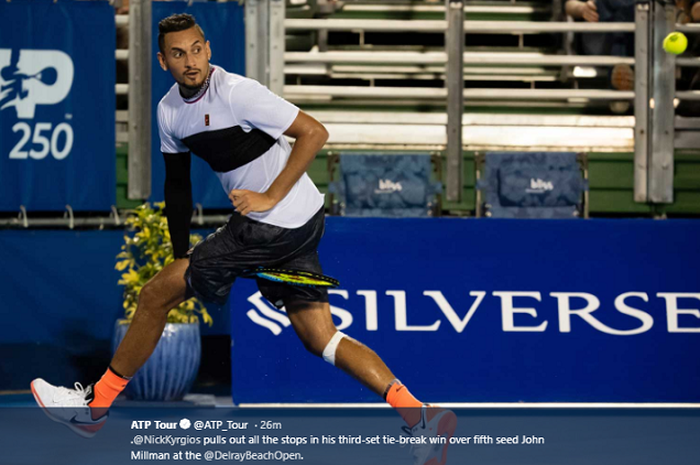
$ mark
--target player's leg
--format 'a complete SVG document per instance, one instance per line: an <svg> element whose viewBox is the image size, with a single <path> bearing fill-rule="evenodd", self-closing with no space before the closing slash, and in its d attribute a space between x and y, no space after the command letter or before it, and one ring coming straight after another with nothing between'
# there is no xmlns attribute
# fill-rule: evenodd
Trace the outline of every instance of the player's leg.
<svg viewBox="0 0 700 465"><path fill-rule="evenodd" d="M225 225L196 245L191 252L188 259L177 260L166 267L144 286L139 295L139 303L130 327L115 354L109 369L95 387L95 400L89 404L93 407L108 407L125 386L128 381L148 359L153 352L160 338L167 321L167 315L170 310L194 295L204 301L222 305L226 302L231 288L236 276L233 270L236 266L235 258L238 254L241 246L234 239L238 222L232 219Z"/></svg>
<svg viewBox="0 0 700 465"><path fill-rule="evenodd" d="M154 350L161 336L165 326L168 312L179 305L187 299L187 284L185 278L185 273L189 263L189 259L178 259L167 266L145 285L139 295L137 310L126 334L119 346L110 364L113 369L124 377L133 377L150 356Z"/></svg>
<svg viewBox="0 0 700 465"><path fill-rule="evenodd" d="M178 259L165 267L143 287L139 295L138 306L125 337L121 342L106 372L94 386L94 398L89 405L94 408L106 409L110 407L129 381L150 357L162 335L167 319L168 312L187 299L187 284L185 278L185 273L189 264L189 259Z"/></svg>
<svg viewBox="0 0 700 465"><path fill-rule="evenodd" d="M167 318L167 313L186 299L187 286L184 276L190 260L182 259L171 263L146 284L139 295L138 305L134 318L109 367L103 376L95 385L84 388L77 382L74 389L54 386L39 378L30 383L34 397L52 419L65 424L82 436L90 437L100 429L106 419L107 410L117 396L126 386L129 380L147 360L155 348L162 334Z"/></svg>
<svg viewBox="0 0 700 465"><path fill-rule="evenodd" d="M377 354L365 345L337 331L333 322L328 301L327 289L291 286L258 279L258 288L265 297L278 308L284 305L293 326L306 348L312 353L340 368L376 393L397 409L408 424L413 425L419 422L421 405L397 379ZM277 244L287 244L292 247L289 258L270 265L282 268L306 271L319 274L323 274L317 250L325 228L325 219L322 207L302 228L284 231L280 236L270 235L271 242L265 245L270 254L276 254L281 248ZM266 228L263 224L257 228Z"/></svg>
<svg viewBox="0 0 700 465"><path fill-rule="evenodd" d="M52 391L59 390L66 391L68 396L92 407L94 417L106 411L119 393L125 388L129 380L147 360L155 349L167 321L167 315L169 311L194 294L205 301L222 304L226 301L232 285L235 280L234 263L229 263L229 257L236 257L241 247L234 238L238 236L230 230L237 225L236 221L231 221L195 246L188 259L176 260L158 273L140 292L138 306L128 331L117 350L110 366L95 386L80 391L52 386L42 380L35 380L31 385L38 402L44 406L41 399L66 399L64 395L53 396Z"/></svg>
<svg viewBox="0 0 700 465"><path fill-rule="evenodd" d="M394 375L378 355L370 348L337 330L333 322L328 301L305 301L291 296L283 298L288 316L296 333L308 351L339 368L385 399L402 417L408 426L403 430L413 436L445 436L449 439L454 433L457 422L455 414L451 411L440 408L430 408L416 399ZM429 445L413 448L416 459L415 464L444 464L446 460L447 444L437 448Z"/></svg>
<svg viewBox="0 0 700 465"><path fill-rule="evenodd" d="M304 345L311 353L340 368L382 397L397 410L407 423L406 432L412 435L453 435L456 425L456 417L451 411L434 408L428 409L409 392L374 351L357 341L336 330L331 316L327 289L299 287L258 279L258 287L263 296L278 308L284 305L293 327ZM324 217L322 208L304 226L294 229L273 228L270 232L268 225L256 224L248 230L256 237L266 238L264 242L257 238L258 247L254 251L259 265L306 271L319 274L324 274L318 258L317 248L324 231ZM437 451L430 447L413 449L419 465L442 465L446 458L446 447Z"/></svg>
<svg viewBox="0 0 700 465"><path fill-rule="evenodd" d="M333 323L328 302L302 300L292 296L284 297L285 309L296 333L308 351L339 368L382 397L398 411L410 427L420 420L420 408L422 404L401 384L383 361L373 350L356 340L338 331Z"/></svg>
<svg viewBox="0 0 700 465"><path fill-rule="evenodd" d="M396 378L377 354L368 347L352 338L345 336L340 339L335 350L330 347L326 357L334 356L334 366L341 369L380 396L384 396L386 388ZM308 351L321 358L324 351L335 334L338 332L332 320L328 302L309 302L292 299L285 299L285 308L296 333Z"/></svg>

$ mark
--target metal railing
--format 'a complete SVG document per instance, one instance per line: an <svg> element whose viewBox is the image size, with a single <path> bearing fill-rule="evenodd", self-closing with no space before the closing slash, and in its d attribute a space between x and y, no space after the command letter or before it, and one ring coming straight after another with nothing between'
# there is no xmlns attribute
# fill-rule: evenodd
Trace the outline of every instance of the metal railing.
<svg viewBox="0 0 700 465"><path fill-rule="evenodd" d="M0 228L18 228L22 229L37 228L45 228L66 227L71 230L78 228L119 229L124 228L124 219L130 215L136 213L132 210L125 210L120 213L113 205L110 216L83 217L75 216L71 207L67 204L66 211L62 217L33 217L28 213L24 207L21 207L19 215L15 218L0 218ZM201 205L197 204L197 208L193 211L192 220L192 226L211 226L220 225L228 220L231 215L204 215Z"/></svg>
<svg viewBox="0 0 700 465"><path fill-rule="evenodd" d="M447 52L398 52L380 51L375 52L365 51L333 51L329 52L285 52L285 63L359 64L411 64L418 65L447 64ZM569 55L553 55L525 52L521 53L505 52L464 52L463 57L464 64L483 65L491 65L495 64L506 65L561 66L576 65L599 66L612 66L618 64L625 64L634 65L636 60L632 57Z"/></svg>
<svg viewBox="0 0 700 465"><path fill-rule="evenodd" d="M406 5L390 4L358 4L351 2L347 2L342 9L343 12L351 12L374 13L378 12L395 13L444 13L445 9L443 5L415 4ZM504 5L465 5L464 11L468 14L523 14L546 13L551 12L551 8L542 6L506 4Z"/></svg>
<svg viewBox="0 0 700 465"><path fill-rule="evenodd" d="M284 54L286 64L303 65L318 64L327 65L366 65L370 64L393 65L407 64L420 66L435 65L447 65L449 52L371 51L343 51L313 52L288 52ZM620 64L635 65L634 57L552 55L527 52L467 52L462 54L463 65L577 66L614 66ZM635 32L635 23L520 22L516 21L464 21L462 25L464 34L529 34L571 32ZM428 20L362 20L340 19L287 19L284 26L288 30L308 30L396 32L422 32L443 33L447 31L448 21ZM303 86L285 86L285 93L289 92L289 97L298 96L314 99L332 98L367 97L430 99L446 98L444 89L405 87L382 87L372 86L372 90L361 87ZM562 100L573 99L598 99L618 100L634 99L634 94L611 91L551 90L529 90L479 89L465 92L464 97L472 99ZM381 74L369 76L381 79Z"/></svg>
<svg viewBox="0 0 700 465"><path fill-rule="evenodd" d="M309 30L346 31L443 33L447 31L447 21L441 20L368 20L346 19L285 19L284 26L287 31ZM635 32L635 27L633 23L587 23L553 22L497 21L464 21L463 26L465 34L531 34L573 32Z"/></svg>
<svg viewBox="0 0 700 465"><path fill-rule="evenodd" d="M677 66L700 67L700 57L676 58L662 52L660 45L664 36L674 28L675 12L672 5L647 1L636 4L636 21L631 23L547 22L493 21L460 21L467 5L461 0L445 0L445 6L432 8L445 10L445 20L295 19L286 19L285 24L286 31L331 31L360 33L361 37L367 32L404 33L446 33L446 48L444 52L333 51L285 52L285 63L296 67L322 65L328 67L328 76L333 76L333 66L364 65L370 86L288 85L283 88L287 97L298 102L343 102L354 99L382 104L392 100L435 101L451 102L457 97L449 90L451 82L464 83L464 66L449 68L449 64L455 62L455 51L462 48L465 41L449 39L464 34L488 34L519 35L528 34L574 33L634 33L636 45L635 57L549 55L533 53L472 52L456 54L464 65L547 66L551 67L634 65L637 71L634 91L566 89L534 89L516 89L458 89L460 99L499 101L509 100L538 102L563 100L580 102L586 100L635 101L636 178L635 197L637 201L668 202L672 199L673 122L674 100L700 100L700 91L675 91L673 70ZM433 65L446 66L444 74L435 77L446 81L442 88L376 86L373 80L382 78L381 73L373 73L369 65L381 65L386 73L390 66L409 65L418 68ZM458 201L462 183L457 176L447 181L447 198ZM447 143L448 165L461 173L458 163L459 152L451 141ZM450 121L462 121L463 104L448 111L447 133L452 134ZM699 25L684 25L675 29L688 33L700 32ZM450 20L457 17L458 28ZM451 14L458 9L457 16Z"/></svg>
<svg viewBox="0 0 700 465"><path fill-rule="evenodd" d="M440 99L444 101L448 94L447 88L405 87L384 87L336 86L286 85L284 88L285 96L292 99L301 96L318 96L354 98L374 98L379 97L425 99ZM601 90L591 89L474 89L463 89L463 96L468 99L491 100L542 100L591 99L614 100L634 100L635 93L631 91Z"/></svg>
<svg viewBox="0 0 700 465"><path fill-rule="evenodd" d="M439 64L444 66L448 61L446 52L431 52L343 51L313 52L286 52L284 56L286 64L317 64L330 65L371 64L394 65L405 64L426 66ZM550 55L533 53L481 52L468 52L463 54L463 64L468 65L594 66L635 65L635 57L572 55ZM572 32L581 33L626 32L634 33L637 29L636 23L603 23L488 21L463 21L464 34L527 34ZM447 32L447 21L431 20L368 20L346 19L285 19L285 30L334 31L413 32ZM345 91L324 86L308 86L310 91L302 91L300 86L284 86L296 95L313 95L313 89L318 90L320 95L349 97L354 91L358 97L367 92L374 97L381 96L389 98L394 96L403 97L410 93L418 98L442 96L437 91L417 88L408 88L403 92L388 88L379 88L387 91L363 91L361 87L353 87ZM629 94L614 95L616 91L592 93L593 97L575 92L564 92L558 91L545 98L550 99L572 98L629 99ZM686 67L700 67L700 57L677 58L676 65ZM513 98L537 100L543 98L541 92L526 93L509 93ZM697 92L677 92L676 98L687 100L699 100ZM685 25L676 27L680 31L692 33L700 32L700 25ZM483 95L494 95L498 92L482 91ZM433 6L432 10L445 9L440 6Z"/></svg>

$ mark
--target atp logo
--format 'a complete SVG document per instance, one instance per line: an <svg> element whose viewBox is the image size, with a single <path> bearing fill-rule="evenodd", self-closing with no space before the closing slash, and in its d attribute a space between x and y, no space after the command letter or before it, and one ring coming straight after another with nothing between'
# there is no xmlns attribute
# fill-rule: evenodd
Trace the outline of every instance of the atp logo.
<svg viewBox="0 0 700 465"><path fill-rule="evenodd" d="M65 52L56 50L34 50L0 49L0 111L14 106L18 119L33 119L37 105L51 105L59 103L65 99L69 93L72 86L74 75L74 67L72 59Z"/></svg>
<svg viewBox="0 0 700 465"><path fill-rule="evenodd" d="M74 65L70 56L63 51L53 50L0 49L0 112L14 108L18 119L31 121L20 121L12 126L12 132L21 134L9 154L9 159L20 160L42 160L50 154L57 160L63 160L70 154L74 139L73 127L67 122L33 122L37 105L55 105L66 99L72 87L74 76ZM66 115L66 119L70 119L71 115Z"/></svg>

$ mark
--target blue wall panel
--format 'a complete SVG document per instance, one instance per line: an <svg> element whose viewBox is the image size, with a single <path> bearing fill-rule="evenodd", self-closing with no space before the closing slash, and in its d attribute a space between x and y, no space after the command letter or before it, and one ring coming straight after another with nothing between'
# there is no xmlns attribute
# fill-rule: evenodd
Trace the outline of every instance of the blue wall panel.
<svg viewBox="0 0 700 465"><path fill-rule="evenodd" d="M86 385L99 379L109 362L112 333L115 320L123 316L122 301L123 287L116 285L121 273L113 269L123 241L123 231L72 231L38 230L24 231L0 230L0 262L4 269L0 283L0 298L2 303L0 331L0 390L15 389L28 389L29 383L34 377L43 377L49 382L72 386L73 382L79 381ZM214 306L207 306L214 320L214 327L201 326L202 335L228 334L229 313ZM210 230L197 230L199 234L206 235Z"/></svg>

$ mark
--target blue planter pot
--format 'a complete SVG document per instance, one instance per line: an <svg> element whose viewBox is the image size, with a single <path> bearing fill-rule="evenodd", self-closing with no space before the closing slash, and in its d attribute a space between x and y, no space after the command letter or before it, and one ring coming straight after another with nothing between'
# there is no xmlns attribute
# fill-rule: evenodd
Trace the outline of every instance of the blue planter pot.
<svg viewBox="0 0 700 465"><path fill-rule="evenodd" d="M201 344L199 323L185 324L167 323L160 340L151 356L126 387L125 394L131 400L147 400L168 401L181 400L190 390L194 382L199 368L201 356ZM113 354L128 330L130 324L122 324L124 320L118 320L115 325L115 329L112 347Z"/></svg>

